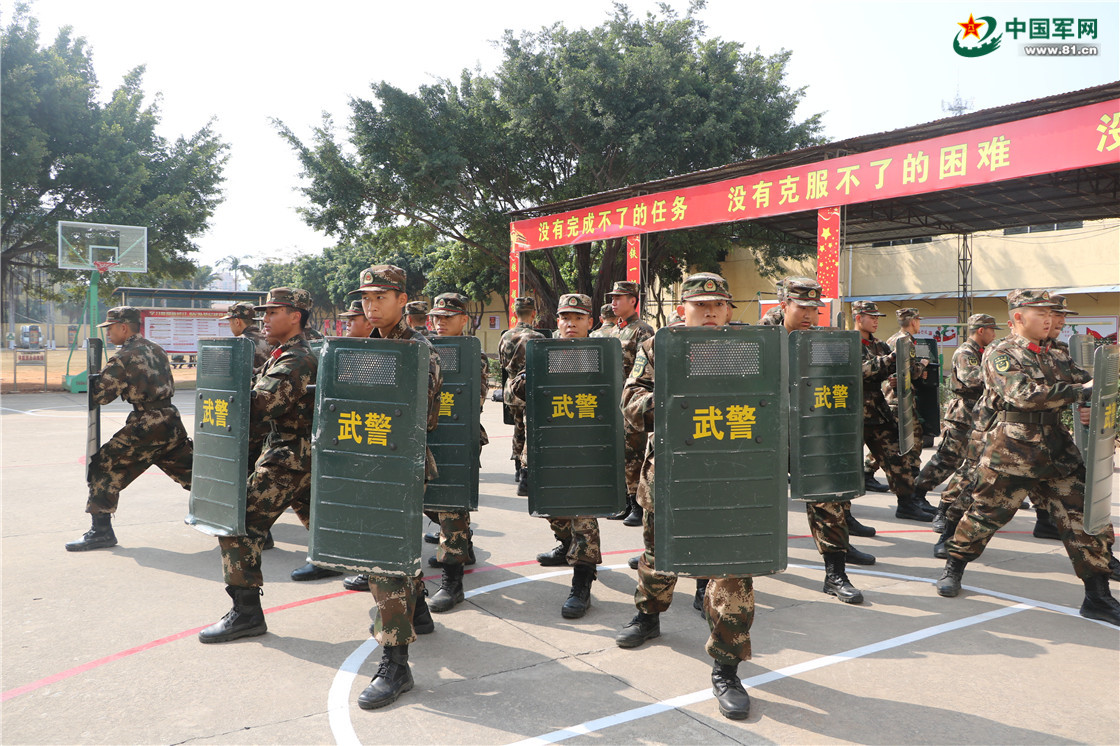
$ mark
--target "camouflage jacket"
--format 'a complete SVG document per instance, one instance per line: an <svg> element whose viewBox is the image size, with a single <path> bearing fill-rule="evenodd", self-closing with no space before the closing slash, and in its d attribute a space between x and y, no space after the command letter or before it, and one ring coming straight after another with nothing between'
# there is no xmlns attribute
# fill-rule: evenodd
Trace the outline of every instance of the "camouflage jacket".
<svg viewBox="0 0 1120 746"><path fill-rule="evenodd" d="M118 397L131 404L138 410L142 410L152 404L167 401L166 409L175 409L168 401L174 394L174 381L168 356L161 347L137 333L127 339L119 348L92 383L92 398L99 404L108 404Z"/></svg>
<svg viewBox="0 0 1120 746"><path fill-rule="evenodd" d="M616 328L616 324L602 324L599 328L591 332L588 336L593 338L602 337L610 337L615 335L613 333Z"/></svg>
<svg viewBox="0 0 1120 746"><path fill-rule="evenodd" d="M952 369L949 379L950 390L953 396L949 402L944 417L946 421L956 423L971 429L974 410L979 399L983 393L984 385L981 362L984 351L977 342L969 338L964 341L952 355Z"/></svg>
<svg viewBox="0 0 1120 746"><path fill-rule="evenodd" d="M1074 473L1082 464L1081 456L1068 430L1058 422L1047 424L1006 421L1003 413L1041 413L1057 416L1061 409L1074 403L1087 401L1089 392L1081 383L1070 383L1062 380L1057 364L1048 347L1041 347L1015 334L996 343L987 350L981 363L986 388L977 408L985 420L976 426L983 431L980 464L1002 474L1040 479L1061 478Z"/></svg>
<svg viewBox="0 0 1120 746"><path fill-rule="evenodd" d="M482 352L481 357L480 412L484 409L486 398L489 392L489 363L486 354ZM480 447L489 444L488 436L480 421Z"/></svg>
<svg viewBox="0 0 1120 746"><path fill-rule="evenodd" d="M646 340L654 336L654 329L646 322L636 315L625 321L620 320L610 336L620 340L622 345L623 367L623 374L628 377L634 365L639 346Z"/></svg>
<svg viewBox="0 0 1120 746"><path fill-rule="evenodd" d="M268 360L272 352L273 348L262 331L255 326L249 326L244 329L241 336L252 341L254 345L253 366L254 370L260 369Z"/></svg>
<svg viewBox="0 0 1120 746"><path fill-rule="evenodd" d="M869 339L861 340L862 361L864 420L865 425L887 424L892 425L896 422L896 418L886 401L882 388L882 383L895 373L895 364L891 349L882 341L871 335Z"/></svg>
<svg viewBox="0 0 1120 746"><path fill-rule="evenodd" d="M409 326L406 319L402 317L398 323L388 334L382 335L379 329L375 328L369 337L374 338L401 339L408 340L413 339L427 346L429 350L428 399L427 422L426 428L429 433L437 427L439 418L439 402L442 385L442 377L439 354L426 336ZM438 477L438 471L431 449L426 447L426 481Z"/></svg>
<svg viewBox="0 0 1120 746"><path fill-rule="evenodd" d="M316 329L308 325L302 332L302 336L308 341L320 340L324 339L324 335Z"/></svg>
<svg viewBox="0 0 1120 746"><path fill-rule="evenodd" d="M526 343L532 339L544 339L544 335L538 332L525 322L520 322L502 336L499 348L499 361L507 376L503 393L505 403L510 406L524 406L523 389L524 383L523 378L519 383L518 378L524 371L526 363Z"/></svg>
<svg viewBox="0 0 1120 746"><path fill-rule="evenodd" d="M1067 383L1086 383L1092 380L1092 375L1083 368L1073 362L1068 343L1054 338L1049 345L1049 350L1055 361L1060 379Z"/></svg>
<svg viewBox="0 0 1120 746"><path fill-rule="evenodd" d="M635 433L647 433L647 446L641 470L641 477L637 492L637 499L644 509L654 511L653 492L654 462L653 449L649 447L653 437L655 404L654 399L654 338L651 337L640 343L633 367L624 385L621 404L626 432L630 434Z"/></svg>
<svg viewBox="0 0 1120 746"><path fill-rule="evenodd" d="M275 348L256 379L251 394L250 427L251 435L267 427L268 431L257 464L273 464L297 471L309 472L311 468L311 449L312 421L315 396L309 388L316 381L318 361L310 349L304 335L298 334Z"/></svg>
<svg viewBox="0 0 1120 746"><path fill-rule="evenodd" d="M781 306L779 305L769 309L763 316L760 321L760 325L775 326L779 326L784 325L784 314Z"/></svg>

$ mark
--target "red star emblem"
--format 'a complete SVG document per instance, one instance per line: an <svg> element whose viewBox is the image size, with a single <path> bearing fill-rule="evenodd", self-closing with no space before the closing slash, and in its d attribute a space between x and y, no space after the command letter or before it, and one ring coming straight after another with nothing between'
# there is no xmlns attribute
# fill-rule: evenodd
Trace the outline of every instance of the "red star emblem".
<svg viewBox="0 0 1120 746"><path fill-rule="evenodd" d="M986 22L982 21L976 22L971 12L968 21L964 23L957 23L964 31L962 39L967 39L969 35L976 37L979 41L980 37L978 31L981 26L986 25Z"/></svg>

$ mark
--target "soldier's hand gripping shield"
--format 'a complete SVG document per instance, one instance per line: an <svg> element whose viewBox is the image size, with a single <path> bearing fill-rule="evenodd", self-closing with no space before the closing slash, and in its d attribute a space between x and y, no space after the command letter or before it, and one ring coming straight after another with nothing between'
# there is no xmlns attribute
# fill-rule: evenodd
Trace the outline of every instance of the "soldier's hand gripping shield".
<svg viewBox="0 0 1120 746"><path fill-rule="evenodd" d="M941 367L938 347L935 339L922 337L914 340L916 357L926 361L926 376L913 381L915 401L915 409L925 434L936 435L940 433L941 414L940 393Z"/></svg>
<svg viewBox="0 0 1120 746"><path fill-rule="evenodd" d="M789 456L788 360L785 333L781 327L727 326L716 328L675 327L658 330L655 340L655 482L654 486L656 570L703 577L768 575L785 569L787 562L787 467Z"/></svg>
<svg viewBox="0 0 1120 746"><path fill-rule="evenodd" d="M324 568L413 577L420 569L426 442L429 346L418 341L343 337L326 339L317 376L316 413L312 444L312 498L310 518L309 561Z"/></svg>
<svg viewBox="0 0 1120 746"><path fill-rule="evenodd" d="M899 435L899 451L904 455L910 452L915 446L915 418L914 391L911 370L915 356L915 348L913 342L905 335L895 341L896 365L897 422Z"/></svg>
<svg viewBox="0 0 1120 746"><path fill-rule="evenodd" d="M423 502L425 509L444 510L463 509L478 510L480 433L480 414L477 397L481 386L481 345L477 336L431 337L431 342L438 352L443 380L439 403L439 424L428 436L428 445L438 466L438 476L427 484Z"/></svg>
<svg viewBox="0 0 1120 746"><path fill-rule="evenodd" d="M207 534L219 536L245 536L247 479L249 468L249 434L250 400L253 372L254 344L249 338L199 339L192 475L188 514L185 523Z"/></svg>
<svg viewBox="0 0 1120 746"><path fill-rule="evenodd" d="M621 348L617 340L609 338L583 338L579 339L536 339L528 341L526 360L526 446L529 494L528 504L531 515L547 517L603 516L618 514L627 499L624 469L624 427L620 404L623 380Z"/></svg>
<svg viewBox="0 0 1120 746"><path fill-rule="evenodd" d="M856 331L830 330L793 331L789 336L790 400L790 494L792 498L818 502L839 502L864 494L863 451L863 410L860 333Z"/></svg>
<svg viewBox="0 0 1120 746"><path fill-rule="evenodd" d="M1093 370L1094 374L1087 442L1083 453L1086 470L1084 513L1083 519L1086 533L1096 535L1104 531L1110 526L1113 493L1112 483L1117 425L1118 395L1118 372L1120 368L1120 348L1116 345L1097 347L1094 357Z"/></svg>
<svg viewBox="0 0 1120 746"><path fill-rule="evenodd" d="M87 482L90 478L94 459L100 449L100 406L95 399L95 380L102 368L104 341L96 337L87 339L87 402L88 406L87 425L86 458L86 470Z"/></svg>
<svg viewBox="0 0 1120 746"><path fill-rule="evenodd" d="M1092 376L1094 371L1094 358L1096 347L1095 341L1092 336L1084 334L1072 334L1068 342L1070 354L1073 363L1085 370ZM1081 424L1078 412L1080 406L1072 405L1073 422L1072 427L1072 433L1075 443L1084 459L1087 463L1086 445L1089 439L1089 427Z"/></svg>

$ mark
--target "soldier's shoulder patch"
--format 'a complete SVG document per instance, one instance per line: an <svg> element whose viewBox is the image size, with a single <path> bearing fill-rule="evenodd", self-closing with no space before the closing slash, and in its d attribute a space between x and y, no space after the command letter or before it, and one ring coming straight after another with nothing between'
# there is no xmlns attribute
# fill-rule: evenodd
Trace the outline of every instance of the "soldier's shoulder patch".
<svg viewBox="0 0 1120 746"><path fill-rule="evenodd" d="M1010 369L1011 365L1011 357L1004 353L999 353L993 359L993 367L997 372L1004 373Z"/></svg>
<svg viewBox="0 0 1120 746"><path fill-rule="evenodd" d="M634 365L629 376L632 378L639 378L644 372L648 363L648 360L644 350L640 349L635 359Z"/></svg>
<svg viewBox="0 0 1120 746"><path fill-rule="evenodd" d="M980 364L978 358L974 355L970 354L965 356L965 364L972 366L977 366Z"/></svg>

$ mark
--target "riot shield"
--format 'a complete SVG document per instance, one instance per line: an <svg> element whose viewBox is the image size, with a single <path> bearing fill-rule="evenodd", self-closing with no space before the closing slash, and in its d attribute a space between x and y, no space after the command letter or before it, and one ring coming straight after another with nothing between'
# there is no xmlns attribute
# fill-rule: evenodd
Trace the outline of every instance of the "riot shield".
<svg viewBox="0 0 1120 746"><path fill-rule="evenodd" d="M439 354L443 382L439 403L439 424L428 436L427 441L438 467L438 477L427 484L423 504L426 509L439 510L460 509L477 510L479 487L480 422L479 395L481 384L481 343L476 336L439 337L429 339Z"/></svg>
<svg viewBox="0 0 1120 746"><path fill-rule="evenodd" d="M420 569L423 497L425 473L429 345L413 340L338 337L326 340L318 368L315 422L312 443L312 499L310 520L309 561L324 568L414 577Z"/></svg>
<svg viewBox="0 0 1120 746"><path fill-rule="evenodd" d="M896 367L897 420L899 436L899 451L904 455L910 452L915 446L914 420L915 414L914 401L914 391L911 370L912 363L915 357L915 348L912 340L904 335L898 338L895 345Z"/></svg>
<svg viewBox="0 0 1120 746"><path fill-rule="evenodd" d="M787 562L787 468L789 457L789 414L787 345L784 328L767 326L663 327L655 336L655 516L656 569L703 577L766 575L784 570Z"/></svg>
<svg viewBox="0 0 1120 746"><path fill-rule="evenodd" d="M1073 334L1068 341L1070 355L1073 363L1085 370L1092 376L1094 368L1094 356L1096 347L1094 338L1089 335ZM1072 404L1072 434L1076 445L1084 458L1086 454L1086 448L1089 430L1087 426L1081 424L1078 413L1079 406Z"/></svg>
<svg viewBox="0 0 1120 746"><path fill-rule="evenodd" d="M325 339L321 338L307 340L312 353L316 356L317 359L321 359Z"/></svg>
<svg viewBox="0 0 1120 746"><path fill-rule="evenodd" d="M864 494L863 453L863 409L860 334L855 331L831 330L794 331L789 336L790 404L790 494L792 498L818 502L839 502Z"/></svg>
<svg viewBox="0 0 1120 746"><path fill-rule="evenodd" d="M1113 467L1117 426L1118 392L1118 369L1120 365L1120 348L1116 344L1096 348L1093 369L1094 373L1090 420L1086 448L1083 452L1086 471L1084 513L1084 526L1087 533L1096 535L1106 530L1111 521Z"/></svg>
<svg viewBox="0 0 1120 746"><path fill-rule="evenodd" d="M93 375L101 372L104 346L103 340L95 337L87 340L87 400L88 406L87 429L86 458L86 477L89 482L92 462L100 449L100 405L94 400L94 384Z"/></svg>
<svg viewBox="0 0 1120 746"><path fill-rule="evenodd" d="M624 428L620 406L623 379L621 349L616 339L605 338L537 339L528 341L526 359L526 447L529 491L528 506L531 515L546 517L606 516L618 513L627 500L624 470Z"/></svg>
<svg viewBox="0 0 1120 746"><path fill-rule="evenodd" d="M936 436L941 432L940 421L941 414L940 393L941 366L938 347L936 339L923 337L914 339L916 357L927 360L926 377L913 380L916 413L925 435Z"/></svg>
<svg viewBox="0 0 1120 746"><path fill-rule="evenodd" d="M506 403L504 394L507 381L508 381L508 372L503 366L501 369L501 390L503 393L503 404L502 408L503 414L503 423L507 425L515 425L515 419L512 411L508 404Z"/></svg>
<svg viewBox="0 0 1120 746"><path fill-rule="evenodd" d="M184 522L207 534L218 536L241 536L245 534L245 523L249 444L250 395L253 373L254 343L247 337L199 339L192 475L188 514Z"/></svg>

